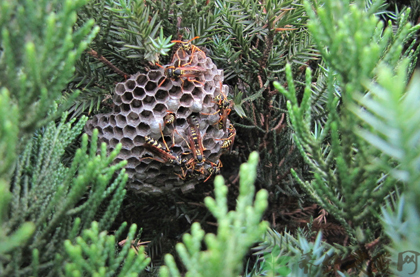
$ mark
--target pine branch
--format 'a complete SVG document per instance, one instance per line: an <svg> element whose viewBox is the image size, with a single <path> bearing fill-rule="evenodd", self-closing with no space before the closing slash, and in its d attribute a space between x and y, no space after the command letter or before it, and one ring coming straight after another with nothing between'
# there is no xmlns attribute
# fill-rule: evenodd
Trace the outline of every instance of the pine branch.
<svg viewBox="0 0 420 277"><path fill-rule="evenodd" d="M76 11L87 1L79 0L62 5L60 1L44 2L34 5L31 0L20 3L3 2L1 8L5 16L1 22L0 28L2 32L1 40L0 81L11 93L11 97L20 106L19 121L20 134L30 134L36 129L44 125L50 120L59 116L62 111L69 106L71 99L67 101L62 97L61 92L73 75L75 62L93 39L99 28L93 28L94 21L90 20L79 27L77 31L73 31L72 27L76 21ZM59 101L62 106L56 114L52 114L47 118L51 106L54 101Z"/></svg>
<svg viewBox="0 0 420 277"><path fill-rule="evenodd" d="M88 274L93 276L106 274L109 276L136 276L150 263L150 258L146 258L143 247L141 247L136 255L135 249L130 249L131 243L125 243L121 252L117 254L115 252L115 242L117 236L107 235L105 231L101 232L97 222L92 222L91 229L85 229L80 237L77 237L74 245L70 240L65 240L65 250L69 257L69 261L65 266L65 271L64 276L80 276L84 274ZM136 225L131 225L126 241L129 242L133 240L136 230ZM124 264L120 269L121 263L124 259Z"/></svg>
<svg viewBox="0 0 420 277"><path fill-rule="evenodd" d="M26 241L25 245L14 241L18 249L11 254L11 259L2 260L1 266L6 275L13 272L18 276L24 276L31 273L36 274L37 269L39 275L51 266L51 260L55 264L66 261L57 260L56 254L63 254L63 243L65 239L73 238L83 230L87 228L86 223L90 224L93 218L97 217L99 205L105 200L110 199L108 207L103 215L98 217L101 221L99 228L107 228L114 220L125 194L124 187L127 177L123 170L114 178L114 174L124 166L125 162L110 166L118 151L118 146L108 157L103 146L101 155L96 155L97 149L96 141L97 131L91 136L92 143L88 151L88 138L85 134L82 139L81 148L77 150L76 154L70 167L64 167L60 161L66 147L76 139L86 123L87 118L82 117L77 123L75 119L66 122L66 113L59 124L52 122L44 129L38 132L26 147L17 164L12 186L13 199L12 204L13 209L7 222L3 225L4 234L11 234L15 229L23 230L28 227L24 221L29 219L34 222L34 232L27 241L24 233L20 234L20 241ZM34 259L29 267L21 268L26 262L31 260L31 251ZM36 255L34 249L43 255ZM75 215L83 220L75 220Z"/></svg>

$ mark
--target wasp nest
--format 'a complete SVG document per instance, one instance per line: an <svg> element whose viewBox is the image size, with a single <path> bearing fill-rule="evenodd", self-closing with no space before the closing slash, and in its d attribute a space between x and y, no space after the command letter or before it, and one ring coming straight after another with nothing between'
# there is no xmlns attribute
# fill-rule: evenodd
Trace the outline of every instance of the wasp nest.
<svg viewBox="0 0 420 277"><path fill-rule="evenodd" d="M99 142L107 143L108 150L112 151L118 143L122 143L122 148L115 161L127 160L126 172L129 176L128 188L141 193L152 194L158 194L180 188L184 192L192 190L198 184L216 174L221 165L219 159L223 151L227 149L230 143L226 143L234 130L227 117L223 115L220 109L221 98L227 99L228 87L222 85L223 79L223 70L218 70L215 64L201 52L185 54L183 58L175 58L171 65L164 67L150 70L146 73L139 73L116 85L113 101L114 105L113 112L106 114L98 114L88 121L85 130L90 136L94 128L99 129ZM202 149L202 157L198 156Z"/></svg>

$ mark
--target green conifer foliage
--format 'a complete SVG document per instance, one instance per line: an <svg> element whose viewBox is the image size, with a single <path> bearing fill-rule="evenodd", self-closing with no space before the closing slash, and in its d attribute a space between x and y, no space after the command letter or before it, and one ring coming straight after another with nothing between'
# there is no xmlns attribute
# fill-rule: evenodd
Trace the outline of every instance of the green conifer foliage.
<svg viewBox="0 0 420 277"><path fill-rule="evenodd" d="M18 139L18 110L16 105L11 101L9 92L5 87L0 90L0 157L1 157L0 164L0 180L4 182L8 181L14 162L16 158L16 147Z"/></svg>
<svg viewBox="0 0 420 277"><path fill-rule="evenodd" d="M37 1L27 0L18 2L12 1L2 1L1 5L0 26L1 33L0 42L0 84L9 90L10 96L19 108L18 120L20 132L24 133L31 133L36 129L46 124L50 119L58 116L70 104L62 96L62 90L74 75L74 64L99 30L93 27L94 22L92 18L84 24L75 32L73 28L77 18L76 11L87 2L86 0L66 1ZM50 110L51 104L55 101L59 101L63 105L57 115L51 115L47 118L47 114Z"/></svg>
<svg viewBox="0 0 420 277"><path fill-rule="evenodd" d="M3 88L0 93L0 170L0 260L5 261L10 260L10 253L30 239L33 234L35 227L32 222L24 222L18 228L8 232L5 227L7 223L9 209L9 205L12 199L12 196L9 190L9 183L11 170L13 167L16 156L16 150L18 130L18 111L17 106L13 105L8 93L7 89ZM3 270L3 263L0 266L0 275Z"/></svg>
<svg viewBox="0 0 420 277"><path fill-rule="evenodd" d="M299 196L295 183L284 180L293 166L298 167L302 166L297 149L294 146L284 113L286 109L284 98L276 93L272 86L274 79L284 83L284 67L287 62L291 63L294 71L300 72L300 67L305 67L319 58L319 53L305 26L307 18L301 1L216 1L216 11L220 18L217 25L220 32L214 35L206 45L212 49L214 58L225 71L225 81L231 86L235 112L243 118L234 117L234 123L238 133L237 143L247 147L239 154L247 156L247 152L258 150L261 158L259 185L273 190L277 187L281 192L290 195Z"/></svg>
<svg viewBox="0 0 420 277"><path fill-rule="evenodd" d="M247 276L305 276L301 260L306 259L314 265L312 276L325 276L325 268L332 274L346 276L333 268L348 256L361 256L350 274L387 275L386 269L381 269L377 258L385 255L384 241L392 241L388 249L395 260L398 251L418 250L419 210L418 120L418 91L420 84L414 80L409 88L405 87L420 50L412 39L420 27L407 24L417 18L407 10L395 14L390 21L380 21L384 1L357 0L351 1L255 0L197 1L111 0L23 1L1 1L0 7L0 276L138 276L149 262L142 250L134 251L136 225L132 225L123 238L125 223L113 234L107 234L116 217L125 194L124 185L127 179L122 168L126 162L112 164L117 151L107 154L103 144L98 152L96 132L91 138L80 134L87 119L82 114L110 108L103 100L113 92L115 84L128 75L153 67L155 62L166 64L171 61L172 39L186 40L200 35L193 43L203 48L225 73L225 82L231 89L229 98L233 102L231 118L237 130L233 158L238 164L254 150L260 151L261 163L257 165L258 156L252 153L248 163L241 167L239 195L235 211L228 211L227 188L219 176L215 181L215 199L206 198L205 203L218 222L217 234L205 234L204 224L192 223L191 232L175 248L187 271L186 276L239 276L243 259L252 243L262 240L256 249L259 259ZM321 241L321 232L316 237L310 222L305 230L279 233L260 221L267 206L267 192L263 190L255 195L254 180L271 191L269 195L294 195L299 202L314 201L344 227L350 242L344 246ZM182 276L172 255L166 255L161 276ZM388 202L379 221L379 214L385 198ZM365 248L373 240L378 246L374 250ZM125 244L119 249L116 242L125 238ZM286 180L291 168L294 179ZM191 219L201 220L198 211ZM149 231L162 234L161 229ZM181 215L188 217L189 210Z"/></svg>
<svg viewBox="0 0 420 277"><path fill-rule="evenodd" d="M361 110L356 108L352 111L365 123L364 128L360 128L359 135L363 138L372 146L384 153L373 160L375 165L389 173L389 177L404 184L402 188L403 195L394 197L388 200L386 206L382 210L382 221L383 227L392 244L388 249L391 255L393 273L399 276L410 276L411 270L404 273L398 270L398 254L407 251L414 251L419 252L420 248L419 238L420 218L420 205L418 200L420 196L420 164L419 133L420 115L419 111L420 99L419 95L420 83L420 74L418 70L413 74L410 84L406 88L408 60L404 60L398 68L396 75L391 68L385 65L379 68L377 82L368 85L370 93L367 97L360 97L359 102L365 109Z"/></svg>
<svg viewBox="0 0 420 277"><path fill-rule="evenodd" d="M44 276L48 271L51 276L56 276L52 267L57 270L65 259L63 251L63 242L67 239L71 241L84 229L90 228L92 220L98 220L98 229L102 231L108 229L116 216L125 193L124 186L128 177L123 170L114 178L114 174L125 165L125 161L115 165L110 165L120 148L107 155L105 145L101 145L101 154L96 156L97 148L96 144L97 132L93 133L91 144L88 149L88 138L86 134L82 137L81 147L77 151L71 164L68 168L61 163L61 159L67 146L71 144L80 133L88 118L84 117L77 121L73 119L66 123L66 113L58 125L51 121L46 127L36 132L34 137L29 141L17 162L11 186L12 196L10 206L10 213L2 227L3 233L8 234L25 225L25 221L33 222L35 229L29 240L12 251L8 259L2 259L0 274L7 276L12 272L17 276L27 276L27 274L40 274ZM106 200L108 206L99 212L100 205ZM74 220L77 216L81 220ZM32 265L27 263L32 260Z"/></svg>
<svg viewBox="0 0 420 277"><path fill-rule="evenodd" d="M121 277L130 276L135 277L150 263L150 258L146 258L143 247L138 248L138 254L131 246L131 242L134 238L136 231L136 226L134 223L131 227L126 242L120 252L116 256L115 249L115 236L106 234L106 231L99 232L99 228L98 223L94 221L90 229L85 229L81 236L77 237L74 244L69 240L65 240L65 251L69 258L69 262L64 265L66 266L60 270L64 272L63 276L74 277L86 275L93 276L116 276ZM123 224L117 232L118 235L127 224ZM124 263L122 267L120 265Z"/></svg>
<svg viewBox="0 0 420 277"><path fill-rule="evenodd" d="M333 215L347 230L353 241L356 242L354 227L368 225L367 231L370 237L378 226L377 221L369 221L382 204L384 197L390 193L395 184L393 180L385 177L386 172L371 165L370 157L378 155L378 151L369 147L364 140L356 135L359 121L350 108L355 104L354 99L364 93L364 84L374 77L375 70L381 60L395 67L401 59L402 51L401 43L407 40L420 26L412 27L406 23L407 16L403 15L397 31L394 35L389 27L383 30L383 25L374 14L376 6L372 6L366 10L360 7L364 1L356 1L352 4L327 1L324 7L318 6L316 15L308 2L306 8L311 20L308 26L314 37L330 71L327 79L328 89L328 121L323 125L315 125L315 132L312 126L311 101L311 72L307 71L305 94L299 104L289 65L286 69L288 84L288 91L278 84L274 85L289 99L288 108L291 122L295 131L294 138L305 160L313 168L314 180L310 182L299 181L312 198ZM404 55L412 58L414 51L410 51ZM292 171L297 179L296 171ZM352 222L353 228L347 223Z"/></svg>

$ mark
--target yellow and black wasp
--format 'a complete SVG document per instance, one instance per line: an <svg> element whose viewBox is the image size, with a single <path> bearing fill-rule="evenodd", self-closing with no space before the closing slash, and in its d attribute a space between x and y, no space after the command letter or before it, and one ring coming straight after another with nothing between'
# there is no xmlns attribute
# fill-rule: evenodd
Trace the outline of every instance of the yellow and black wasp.
<svg viewBox="0 0 420 277"><path fill-rule="evenodd" d="M236 134L236 130L232 123L230 123L228 130L228 137L223 139L217 139L219 140L223 140L223 142L221 148L223 149L227 149L229 148L233 145Z"/></svg>
<svg viewBox="0 0 420 277"><path fill-rule="evenodd" d="M231 103L223 92L223 85L221 81L220 84L220 92L215 98L217 106L217 111L213 113L208 114L206 113L201 113L204 115L213 115L217 113L219 114L218 128L223 130L226 131L227 124L226 124L229 113L230 115L231 109Z"/></svg>
<svg viewBox="0 0 420 277"><path fill-rule="evenodd" d="M204 181L205 182L209 180L211 176L215 175L219 175L220 173L220 168L223 166L220 160L220 158L217 162L217 164L211 163L209 167L207 169L208 176L207 177Z"/></svg>
<svg viewBox="0 0 420 277"><path fill-rule="evenodd" d="M149 136L145 136L145 142L144 147L148 149L152 152L156 154L161 159L159 159L152 157L147 157L142 159L151 159L164 163L169 163L171 164L180 166L182 163L181 157L175 153L167 147L167 146L165 142L165 146L160 143L151 137Z"/></svg>
<svg viewBox="0 0 420 277"><path fill-rule="evenodd" d="M162 86L166 79L170 79L174 80L181 79L182 85L181 84L182 89L186 78L187 81L197 83L203 85L203 83L197 80L190 78L198 78L203 74L205 73L207 69L197 66L182 66L176 67L172 65L166 66L165 67L158 64L155 64L164 69L165 78L158 84L158 87Z"/></svg>
<svg viewBox="0 0 420 277"><path fill-rule="evenodd" d="M190 64L191 64L193 56L197 53L197 54L202 56L202 58L206 58L206 56L204 52L199 48L191 43L191 41L192 41L199 38L199 36L197 36L187 41L175 40L171 41L171 42L180 44L180 46L175 52L172 62L174 62L176 57L177 58L179 62L182 58L183 60L189 53L191 56L190 61L185 65Z"/></svg>
<svg viewBox="0 0 420 277"><path fill-rule="evenodd" d="M193 153L194 158L196 159L197 163L201 163L205 161L204 154L204 152L205 148L203 147L201 135L199 128L199 123L197 119L194 115L192 115L188 118L189 128L189 136L188 136L191 146L190 146Z"/></svg>

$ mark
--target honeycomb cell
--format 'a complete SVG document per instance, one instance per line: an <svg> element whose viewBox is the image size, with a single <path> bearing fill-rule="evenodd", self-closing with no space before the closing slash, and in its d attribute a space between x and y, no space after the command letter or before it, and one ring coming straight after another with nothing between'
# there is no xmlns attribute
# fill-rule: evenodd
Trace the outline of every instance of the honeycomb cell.
<svg viewBox="0 0 420 277"><path fill-rule="evenodd" d="M223 85L222 88L222 94L224 94L226 96L230 95L229 94L229 86L227 85Z"/></svg>
<svg viewBox="0 0 420 277"><path fill-rule="evenodd" d="M130 154L131 151L129 149L123 148L122 147L118 156L124 159L124 160L128 159L131 155L130 156L131 152ZM122 143L123 147L124 147L124 143Z"/></svg>
<svg viewBox="0 0 420 277"><path fill-rule="evenodd" d="M213 72L209 71L207 71L204 75L205 80L208 81L214 80L214 76Z"/></svg>
<svg viewBox="0 0 420 277"><path fill-rule="evenodd" d="M169 180L165 182L164 185L165 189L169 190L173 188L173 182L170 180Z"/></svg>
<svg viewBox="0 0 420 277"><path fill-rule="evenodd" d="M149 167L147 170L148 174L148 178L149 182L153 182L154 179L159 179L157 178L156 178L160 171L159 169L153 167ZM147 179L146 180L147 182Z"/></svg>
<svg viewBox="0 0 420 277"><path fill-rule="evenodd" d="M166 113L167 109L166 105L162 104L156 104L153 110L153 111L155 114L164 116L167 112Z"/></svg>
<svg viewBox="0 0 420 277"><path fill-rule="evenodd" d="M112 138L109 142L111 148L115 148L116 146L119 142L119 140L115 138Z"/></svg>
<svg viewBox="0 0 420 277"><path fill-rule="evenodd" d="M180 104L179 101L179 99L175 98L169 98L168 102L167 100L166 103L168 111L176 111Z"/></svg>
<svg viewBox="0 0 420 277"><path fill-rule="evenodd" d="M148 121L149 121L154 117L152 111L147 110L143 110L140 115L141 121L147 122Z"/></svg>
<svg viewBox="0 0 420 277"><path fill-rule="evenodd" d="M205 130L207 135L214 138L215 137L217 137L218 133L219 130L215 127L214 127L211 125Z"/></svg>
<svg viewBox="0 0 420 277"><path fill-rule="evenodd" d="M132 80L130 79L125 82L125 86L126 90L132 91L136 86L136 84L135 80Z"/></svg>
<svg viewBox="0 0 420 277"><path fill-rule="evenodd" d="M143 147L137 146L136 146L132 148L131 151L132 155L135 157L140 157L143 151ZM138 160L138 164L140 161L141 160Z"/></svg>
<svg viewBox="0 0 420 277"><path fill-rule="evenodd" d="M156 83L150 81L146 83L145 90L151 92L152 92L156 89L157 85Z"/></svg>
<svg viewBox="0 0 420 277"><path fill-rule="evenodd" d="M142 146L145 142L144 136L137 135L133 140L133 144L136 146Z"/></svg>
<svg viewBox="0 0 420 277"><path fill-rule="evenodd" d="M149 110L153 109L154 105L156 102L155 98L152 96L146 96L143 101L144 107L146 109L151 109Z"/></svg>
<svg viewBox="0 0 420 277"><path fill-rule="evenodd" d="M175 153L179 153L179 154L183 153L182 148L183 147L178 146L174 146L171 148Z"/></svg>
<svg viewBox="0 0 420 277"><path fill-rule="evenodd" d="M188 108L181 106L177 111L177 115L178 117L182 117L187 118L185 117L189 116L190 112Z"/></svg>
<svg viewBox="0 0 420 277"><path fill-rule="evenodd" d="M121 96L121 98L122 102L127 104L131 103L131 102L133 98L133 94L131 92L127 91L126 93Z"/></svg>
<svg viewBox="0 0 420 277"><path fill-rule="evenodd" d="M115 120L116 116L112 114L111 116L110 114L109 121L110 125L115 126L116 126L116 118Z"/></svg>
<svg viewBox="0 0 420 277"><path fill-rule="evenodd" d="M112 137L112 136L114 133L113 127L112 126L108 126L105 128L103 128L103 132L104 136L111 137Z"/></svg>
<svg viewBox="0 0 420 277"><path fill-rule="evenodd" d="M212 96L210 95L206 95L203 100L203 105L206 107L213 107L215 103L213 100Z"/></svg>
<svg viewBox="0 0 420 277"><path fill-rule="evenodd" d="M206 148L210 149L214 148L216 144L213 138L209 138L204 140L203 139L203 144L204 148Z"/></svg>
<svg viewBox="0 0 420 277"><path fill-rule="evenodd" d="M181 96L183 93L180 87L173 86L169 91L169 95L175 98L177 98L181 97Z"/></svg>
<svg viewBox="0 0 420 277"><path fill-rule="evenodd" d="M146 93L144 89L145 88L140 87L136 87L133 92L133 97L138 100L141 100L145 97Z"/></svg>
<svg viewBox="0 0 420 277"><path fill-rule="evenodd" d="M187 127L187 123L186 119L182 118L177 118L176 121L176 126L183 129Z"/></svg>
<svg viewBox="0 0 420 277"><path fill-rule="evenodd" d="M215 89L215 85L213 81L207 81L204 86L204 91L208 94L213 94Z"/></svg>
<svg viewBox="0 0 420 277"><path fill-rule="evenodd" d="M199 63L203 68L203 66L206 61L206 57L205 55L197 54L199 55L194 55L194 60L198 61L196 62Z"/></svg>
<svg viewBox="0 0 420 277"><path fill-rule="evenodd" d="M201 100L203 95L203 91L202 88L198 87L194 87L194 88L191 93L195 99L199 99Z"/></svg>
<svg viewBox="0 0 420 277"><path fill-rule="evenodd" d="M125 137L120 140L120 141L122 145L122 149L125 149L124 150L124 152L127 151L131 151L129 150L133 147L132 140L132 139ZM123 150L120 150L122 151L123 151Z"/></svg>
<svg viewBox="0 0 420 277"><path fill-rule="evenodd" d="M124 84L123 83L119 83L116 85L115 92L117 95L121 95L124 94L125 90Z"/></svg>
<svg viewBox="0 0 420 277"><path fill-rule="evenodd" d="M183 93L188 93L192 92L195 87L197 83L188 81L187 79L186 81L184 81L182 85L182 89Z"/></svg>
<svg viewBox="0 0 420 277"><path fill-rule="evenodd" d="M213 68L214 64L210 58L207 58L205 62L205 67L211 69L209 68Z"/></svg>
<svg viewBox="0 0 420 277"><path fill-rule="evenodd" d="M98 125L104 127L107 125L108 125L109 119L108 121L108 116L102 116L99 120Z"/></svg>
<svg viewBox="0 0 420 277"><path fill-rule="evenodd" d="M127 120L128 124L133 125L131 126L136 126L140 123L140 119L138 113L132 112L130 112L127 116Z"/></svg>
<svg viewBox="0 0 420 277"><path fill-rule="evenodd" d="M127 167L135 169L139 162L139 159L135 157L131 157L127 159Z"/></svg>
<svg viewBox="0 0 420 277"><path fill-rule="evenodd" d="M185 92L184 96L183 94L180 100L180 104L187 107L190 107L193 101L193 98L191 94L186 94Z"/></svg>
<svg viewBox="0 0 420 277"><path fill-rule="evenodd" d="M217 70L217 75L219 75L219 79L220 77L222 82L224 78L224 71L222 70ZM217 69L216 65L215 68L216 69Z"/></svg>
<svg viewBox="0 0 420 277"><path fill-rule="evenodd" d="M121 127L117 127L117 126L113 128L114 132L116 138L121 139L123 136L123 129Z"/></svg>
<svg viewBox="0 0 420 277"><path fill-rule="evenodd" d="M142 103L140 100L135 99L131 102L130 107L131 105L131 110L136 113L140 113L142 109L141 109L143 104Z"/></svg>
<svg viewBox="0 0 420 277"><path fill-rule="evenodd" d="M195 188L195 184L190 181L189 180L189 184L188 182L180 188L183 193L185 194L194 190Z"/></svg>
<svg viewBox="0 0 420 277"><path fill-rule="evenodd" d="M113 102L118 105L122 104L122 100L120 95L115 95L113 99Z"/></svg>
<svg viewBox="0 0 420 277"><path fill-rule="evenodd" d="M143 74L139 74L136 79L136 82L138 86L143 86L148 80L147 76Z"/></svg>
<svg viewBox="0 0 420 277"><path fill-rule="evenodd" d="M127 115L131 110L130 105L128 104L122 104L121 107L121 112L122 114Z"/></svg>
<svg viewBox="0 0 420 277"><path fill-rule="evenodd" d="M159 174L160 170L160 163L151 159L149 160L150 162L147 168L148 172L148 173L155 174L155 175Z"/></svg>
<svg viewBox="0 0 420 277"><path fill-rule="evenodd" d="M204 150L203 152L206 157L209 157L211 153L211 150Z"/></svg>
<svg viewBox="0 0 420 277"><path fill-rule="evenodd" d="M164 73L160 70L151 70L150 72L149 70L148 76L149 80L153 81L159 79L163 74Z"/></svg>
<svg viewBox="0 0 420 277"><path fill-rule="evenodd" d="M164 102L167 100L168 96L168 91L166 90L161 90L161 89L157 91L155 95L155 98L157 101Z"/></svg>
<svg viewBox="0 0 420 277"><path fill-rule="evenodd" d="M147 135L148 131L149 133L150 127L149 125L144 123L145 122L141 122L136 128L139 134L143 136Z"/></svg>
<svg viewBox="0 0 420 277"><path fill-rule="evenodd" d="M215 75L213 79L213 80L216 84L223 81L223 77L219 75Z"/></svg>
<svg viewBox="0 0 420 277"><path fill-rule="evenodd" d="M118 126L122 128L126 126L127 122L126 117L124 115L120 114L118 115L117 115L115 119L116 121L116 126Z"/></svg>
<svg viewBox="0 0 420 277"><path fill-rule="evenodd" d="M139 172L144 172L145 168L146 170L147 164L142 161L136 166L136 171ZM136 174L136 178L141 179L142 179L148 175L144 174Z"/></svg>
<svg viewBox="0 0 420 277"><path fill-rule="evenodd" d="M124 137L131 138L129 139L134 139L134 138L136 135L136 128L132 126L128 125L124 127L123 130Z"/></svg>
<svg viewBox="0 0 420 277"><path fill-rule="evenodd" d="M128 176L134 176L135 172L136 172L134 168L126 168L126 172Z"/></svg>

